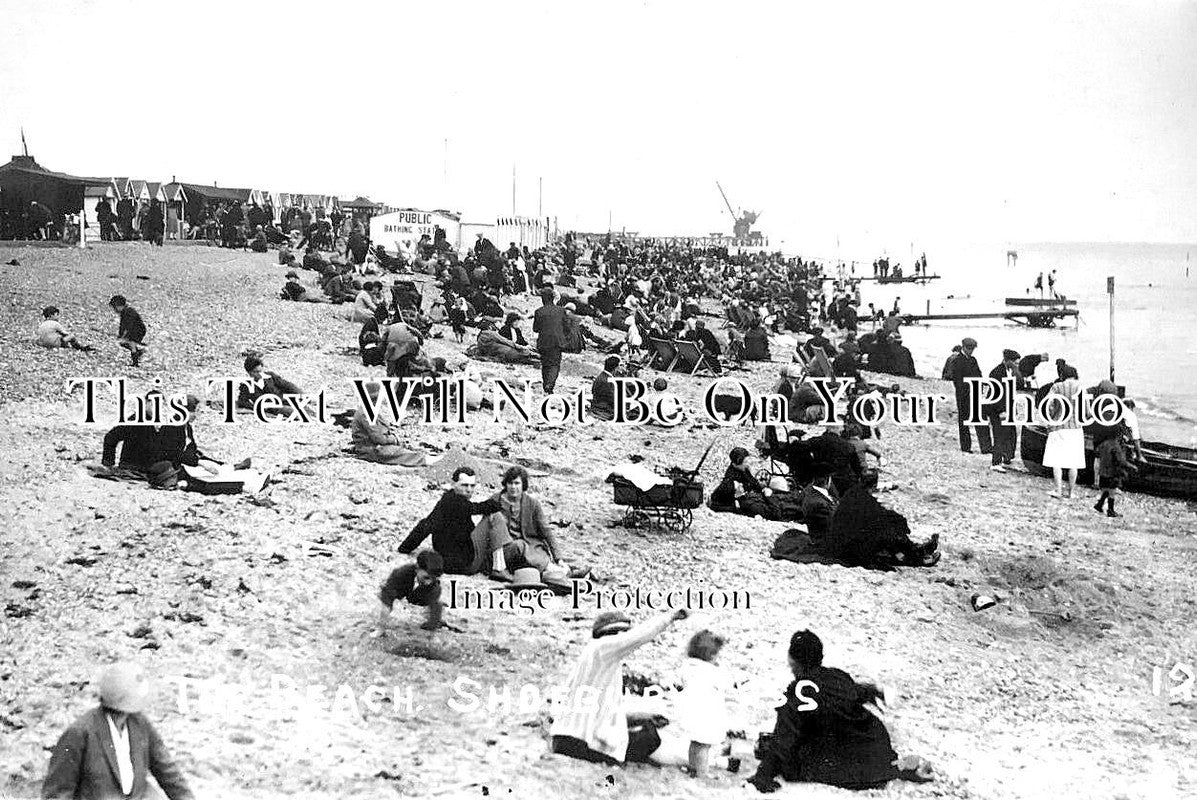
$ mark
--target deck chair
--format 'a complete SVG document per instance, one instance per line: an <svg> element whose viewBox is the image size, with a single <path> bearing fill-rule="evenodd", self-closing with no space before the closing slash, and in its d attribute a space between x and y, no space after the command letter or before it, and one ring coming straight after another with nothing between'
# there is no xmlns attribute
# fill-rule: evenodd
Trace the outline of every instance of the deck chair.
<svg viewBox="0 0 1197 800"><path fill-rule="evenodd" d="M689 366L688 373L692 376L697 374L701 370L711 375L717 374L709 362L708 357L702 351L695 342L688 340L675 340L673 344L677 354L677 364L685 372Z"/></svg>
<svg viewBox="0 0 1197 800"><path fill-rule="evenodd" d="M650 362L654 368L667 372L672 371L680 356L672 341L650 337L648 341L652 350L652 358Z"/></svg>
<svg viewBox="0 0 1197 800"><path fill-rule="evenodd" d="M809 367L808 372L821 375L830 378L834 378L834 370L825 352L820 348L812 348L813 355L808 364Z"/></svg>

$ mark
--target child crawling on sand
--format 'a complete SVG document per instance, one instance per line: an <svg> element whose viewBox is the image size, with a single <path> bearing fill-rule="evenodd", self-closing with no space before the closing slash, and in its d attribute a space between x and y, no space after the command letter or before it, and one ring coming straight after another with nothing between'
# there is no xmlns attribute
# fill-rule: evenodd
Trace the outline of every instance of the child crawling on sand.
<svg viewBox="0 0 1197 800"><path fill-rule="evenodd" d="M413 605L427 607L426 620L420 627L425 630L435 630L442 626L442 611L440 578L444 572L443 557L433 550L424 550L417 554L416 562L394 569L380 589L379 597L383 607L379 619L379 633L390 619L393 604L397 600L404 600Z"/></svg>

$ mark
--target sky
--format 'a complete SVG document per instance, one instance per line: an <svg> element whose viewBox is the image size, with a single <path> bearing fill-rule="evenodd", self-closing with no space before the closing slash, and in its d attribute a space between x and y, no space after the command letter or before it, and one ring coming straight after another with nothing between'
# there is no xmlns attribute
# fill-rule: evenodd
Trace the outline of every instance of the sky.
<svg viewBox="0 0 1197 800"><path fill-rule="evenodd" d="M49 170L372 198L396 206L456 209L472 222L512 213L513 170L516 214L555 216L564 228L688 235L730 230L732 220L714 183L719 180L735 208L762 211L757 227L789 251L826 257L985 242L1068 241L1197 242L1197 2L744 2L422 2L252 2L158 3L135 0L4 0L0 34L0 142L18 154L23 126L33 155Z"/></svg>

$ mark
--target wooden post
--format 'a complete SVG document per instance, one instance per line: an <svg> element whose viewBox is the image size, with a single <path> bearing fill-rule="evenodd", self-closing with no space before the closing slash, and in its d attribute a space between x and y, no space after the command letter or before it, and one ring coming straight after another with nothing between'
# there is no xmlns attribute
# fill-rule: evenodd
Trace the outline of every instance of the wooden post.
<svg viewBox="0 0 1197 800"><path fill-rule="evenodd" d="M1114 288L1115 284L1113 276L1108 276L1107 281L1107 290L1109 297L1109 350L1110 358L1109 375L1111 382L1115 382L1115 339L1114 316Z"/></svg>
<svg viewBox="0 0 1197 800"><path fill-rule="evenodd" d="M931 306L930 299L926 299L926 315L930 316L931 312Z"/></svg>
<svg viewBox="0 0 1197 800"><path fill-rule="evenodd" d="M86 237L85 233L86 215L86 200L85 200L83 209L81 209L79 220L79 248L86 249Z"/></svg>

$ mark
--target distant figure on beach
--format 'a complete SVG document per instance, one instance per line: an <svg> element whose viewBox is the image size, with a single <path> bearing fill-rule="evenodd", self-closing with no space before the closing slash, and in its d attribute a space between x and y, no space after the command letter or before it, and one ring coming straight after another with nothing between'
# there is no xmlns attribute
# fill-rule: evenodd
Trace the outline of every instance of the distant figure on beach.
<svg viewBox="0 0 1197 800"><path fill-rule="evenodd" d="M970 337L962 339L960 355L952 364L951 378L955 389L960 447L962 452L971 452L972 442L970 427L966 422L972 388L966 379L983 377L979 365L973 354L977 346L976 340ZM976 428L981 454L991 454L993 449L988 425L981 424Z"/></svg>
<svg viewBox="0 0 1197 800"><path fill-rule="evenodd" d="M1053 298L1059 299L1059 296L1055 291L1056 279L1056 270L1052 270L1048 276L1048 289Z"/></svg>
<svg viewBox="0 0 1197 800"><path fill-rule="evenodd" d="M1044 276L1043 272L1040 272L1037 277L1034 284L1034 288L1039 292L1040 296L1042 296L1044 285Z"/></svg>
<svg viewBox="0 0 1197 800"><path fill-rule="evenodd" d="M110 306L120 319L118 330L118 344L131 352L131 364L137 367L146 349L144 338L147 332L146 327L139 313L129 305L125 297L121 295L114 295L109 302Z"/></svg>
<svg viewBox="0 0 1197 800"><path fill-rule="evenodd" d="M1017 426L1004 418L1004 409L1006 394L1010 391L1015 391L1019 378L1017 364L1021 357L1015 350L1005 349L1000 363L991 370L988 377L992 380L1001 382L1001 388L997 399L984 407L984 413L990 424L993 448L991 470L1004 473L1008 465L1012 464L1017 442ZM1005 379L1014 379L1014 386L1008 386Z"/></svg>

